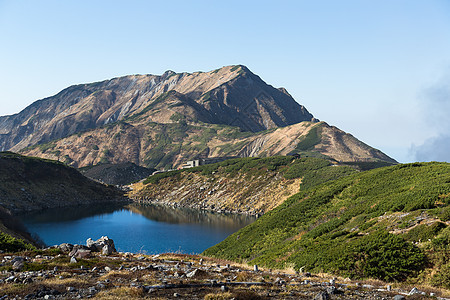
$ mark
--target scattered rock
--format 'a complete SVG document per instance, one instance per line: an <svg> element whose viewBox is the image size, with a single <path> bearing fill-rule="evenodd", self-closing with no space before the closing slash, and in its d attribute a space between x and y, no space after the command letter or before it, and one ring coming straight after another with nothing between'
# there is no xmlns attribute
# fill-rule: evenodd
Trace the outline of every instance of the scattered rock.
<svg viewBox="0 0 450 300"><path fill-rule="evenodd" d="M104 245L102 249L102 254L105 255L111 255L114 251L114 249L109 245Z"/></svg>
<svg viewBox="0 0 450 300"><path fill-rule="evenodd" d="M68 252L72 251L72 250L74 246L71 244L65 243L63 243L56 247L58 248L63 252Z"/></svg>
<svg viewBox="0 0 450 300"><path fill-rule="evenodd" d="M15 261L12 266L13 270L16 271L21 271L24 267L24 262L22 261Z"/></svg>
<svg viewBox="0 0 450 300"><path fill-rule="evenodd" d="M188 278L192 278L196 276L198 272L198 269L194 269L194 270L186 274L187 279Z"/></svg>
<svg viewBox="0 0 450 300"><path fill-rule="evenodd" d="M77 263L77 259L75 257L71 257L70 262L71 263Z"/></svg>
<svg viewBox="0 0 450 300"><path fill-rule="evenodd" d="M94 241L90 238L87 239L86 243L86 247L92 251L97 252L101 252L105 255L109 255L116 251L114 244L114 241L106 236L102 236L101 238L95 241ZM106 249L105 251L105 246L109 246ZM106 251L107 254L103 253Z"/></svg>
<svg viewBox="0 0 450 300"><path fill-rule="evenodd" d="M318 293L314 298L314 300L326 300L330 299L330 297L328 293L324 291L322 291Z"/></svg>
<svg viewBox="0 0 450 300"><path fill-rule="evenodd" d="M338 294L338 291L336 287L334 286L328 286L327 289L327 293L332 295L337 294Z"/></svg>

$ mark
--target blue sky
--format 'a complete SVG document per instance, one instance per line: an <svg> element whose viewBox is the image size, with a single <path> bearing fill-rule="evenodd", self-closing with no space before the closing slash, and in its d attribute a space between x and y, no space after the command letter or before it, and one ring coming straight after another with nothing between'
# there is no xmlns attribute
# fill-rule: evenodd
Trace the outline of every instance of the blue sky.
<svg viewBox="0 0 450 300"><path fill-rule="evenodd" d="M168 69L178 72L208 71L225 65L244 64L268 83L276 87L285 87L298 102L304 105L314 116L351 134L402 162L421 160L450 160L450 124L445 113L450 112L450 1L445 0L313 1L141 1L38 1L0 1L0 115L16 113L34 101L55 94L69 85L97 81L128 74L161 74Z"/></svg>

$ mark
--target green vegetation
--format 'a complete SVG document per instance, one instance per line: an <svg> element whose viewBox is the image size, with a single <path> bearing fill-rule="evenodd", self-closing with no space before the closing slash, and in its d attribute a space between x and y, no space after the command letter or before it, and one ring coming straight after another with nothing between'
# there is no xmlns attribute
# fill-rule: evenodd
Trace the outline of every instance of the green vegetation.
<svg viewBox="0 0 450 300"><path fill-rule="evenodd" d="M183 115L177 112L173 114L172 114L170 118L170 120L175 121L173 122L178 122L185 121L186 117Z"/></svg>
<svg viewBox="0 0 450 300"><path fill-rule="evenodd" d="M49 142L51 143L39 144L38 146L41 152L44 153L48 150L54 149L56 146L56 144Z"/></svg>
<svg viewBox="0 0 450 300"><path fill-rule="evenodd" d="M0 250L8 252L14 252L26 250L34 250L37 249L33 246L20 239L15 238L5 233L1 232L0 233Z"/></svg>
<svg viewBox="0 0 450 300"><path fill-rule="evenodd" d="M254 157L228 159L217 163L204 165L197 167L161 173L150 176L144 182L144 184L157 184L161 179L173 177L175 181L181 173L199 173L206 175L216 174L224 177L241 175L248 176L257 176L265 174L267 172L280 172L286 179L303 178L302 189L304 185L310 187L321 184L327 181L339 178L356 172L354 169L347 166L332 166L330 162L326 160L315 158L310 158L296 159L291 156L276 156L264 158Z"/></svg>
<svg viewBox="0 0 450 300"><path fill-rule="evenodd" d="M292 266L315 272L330 272L356 278L365 278L369 277L387 280L403 280L414 277L427 267L427 261L438 269L435 275L420 280L440 286L445 286L444 282L450 278L449 253L450 231L442 221L427 225L414 226L427 215L438 216L450 205L450 163L422 163L406 164L380 168L362 172L352 172L350 167L334 167L314 158L305 158L302 164L294 163L285 171L284 176L290 178L301 176L303 180L300 191L282 204L253 223L230 236L222 242L206 250L203 254L220 258L264 265L270 267L283 267ZM402 217L406 228L399 234L388 233L402 224ZM322 184L327 176L330 180L337 176L342 178ZM420 239L422 243L420 248L413 243ZM319 171L321 174L309 175ZM437 251L441 255L434 255Z"/></svg>
<svg viewBox="0 0 450 300"><path fill-rule="evenodd" d="M306 135L301 137L299 142L296 147L297 152L298 151L304 151L311 150L316 144L320 143L321 139L321 135L322 129L319 125L319 124L310 129L310 130Z"/></svg>
<svg viewBox="0 0 450 300"><path fill-rule="evenodd" d="M211 96L211 91L210 91L206 92L206 93L202 95L202 99L206 101L210 100Z"/></svg>

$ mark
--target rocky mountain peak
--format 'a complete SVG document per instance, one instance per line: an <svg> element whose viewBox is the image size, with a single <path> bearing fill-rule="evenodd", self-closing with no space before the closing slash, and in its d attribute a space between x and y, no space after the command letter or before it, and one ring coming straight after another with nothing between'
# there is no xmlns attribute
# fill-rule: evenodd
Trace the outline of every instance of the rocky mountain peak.
<svg viewBox="0 0 450 300"><path fill-rule="evenodd" d="M0 150L12 150L16 151L31 145L39 144L116 122L139 116L160 123L173 123L174 119L185 119L191 122L199 121L209 123L215 123L239 127L241 130L254 132L293 124L314 118L305 108L297 103L291 96L268 85L243 65L233 65L207 72L179 73L170 70L161 75L131 75L93 83L76 85L66 88L56 95L35 102L18 114L0 117ZM171 95L180 101L165 102L169 90L177 93Z"/></svg>

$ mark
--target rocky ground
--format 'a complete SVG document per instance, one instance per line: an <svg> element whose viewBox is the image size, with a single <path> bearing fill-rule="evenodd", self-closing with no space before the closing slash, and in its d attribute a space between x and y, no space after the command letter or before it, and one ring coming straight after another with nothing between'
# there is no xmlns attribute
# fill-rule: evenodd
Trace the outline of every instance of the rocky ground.
<svg viewBox="0 0 450 300"><path fill-rule="evenodd" d="M269 270L193 255L169 254L149 255L115 252L109 255L113 247L103 247L102 252L95 252L84 246L74 247L64 243L61 247L55 247L44 250L11 254L4 253L0 254L1 265L0 270L0 299L80 299L84 298L105 299L134 299L143 298L170 299L174 298L189 299L394 299L444 299L450 295L445 292L407 286L386 285L380 282L359 282L334 278L324 275L303 274L286 271ZM96 246L90 240L90 249Z"/></svg>

